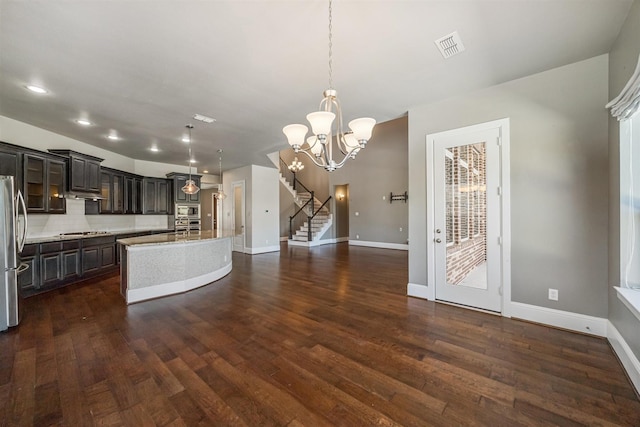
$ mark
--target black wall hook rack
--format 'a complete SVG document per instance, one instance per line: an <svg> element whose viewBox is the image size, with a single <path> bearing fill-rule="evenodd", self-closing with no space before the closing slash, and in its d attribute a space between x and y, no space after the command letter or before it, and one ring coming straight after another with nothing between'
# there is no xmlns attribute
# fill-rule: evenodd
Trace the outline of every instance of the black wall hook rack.
<svg viewBox="0 0 640 427"><path fill-rule="evenodd" d="M390 199L389 197L390 203L393 203L393 201L404 201L406 204L408 199L408 194L406 190L404 193L405 194L396 194L390 193Z"/></svg>

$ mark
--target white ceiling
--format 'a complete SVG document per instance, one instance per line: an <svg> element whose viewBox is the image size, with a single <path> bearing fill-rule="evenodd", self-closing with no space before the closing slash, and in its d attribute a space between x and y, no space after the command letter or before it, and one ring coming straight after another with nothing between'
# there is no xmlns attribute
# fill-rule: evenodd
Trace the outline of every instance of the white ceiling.
<svg viewBox="0 0 640 427"><path fill-rule="evenodd" d="M188 147L180 141L187 123L194 122L193 148L199 170L218 171L218 148L224 149L224 170L252 163L270 166L266 154L289 146L281 130L284 125L304 122L306 114L317 109L323 91L328 85L328 1L306 0L255 0L184 1L62 0L21 1L0 0L0 114L136 159L186 165ZM621 28L633 0L507 0L379 1L333 0L333 81L342 102L345 121L368 115L381 122L403 116L409 108L607 53ZM445 61L433 41L457 29L467 50ZM27 83L45 86L51 93L38 96L23 89ZM196 112L218 119L210 125L191 120ZM82 128L73 121L83 116L95 124ZM112 130L123 138L119 142L105 139ZM154 143L161 150L157 154L148 150Z"/></svg>

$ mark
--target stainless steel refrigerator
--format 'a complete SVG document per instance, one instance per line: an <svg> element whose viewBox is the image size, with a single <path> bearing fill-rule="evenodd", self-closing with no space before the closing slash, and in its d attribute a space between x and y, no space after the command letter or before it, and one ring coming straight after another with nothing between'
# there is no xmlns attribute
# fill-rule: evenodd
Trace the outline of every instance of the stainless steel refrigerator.
<svg viewBox="0 0 640 427"><path fill-rule="evenodd" d="M2 273L0 292L0 332L19 324L20 317L20 295L18 287L18 275L28 268L27 264L21 264L19 255L23 248L27 232L27 219L25 202L21 192L16 189L15 180L13 176L0 176L0 247L2 251L0 255L0 273Z"/></svg>

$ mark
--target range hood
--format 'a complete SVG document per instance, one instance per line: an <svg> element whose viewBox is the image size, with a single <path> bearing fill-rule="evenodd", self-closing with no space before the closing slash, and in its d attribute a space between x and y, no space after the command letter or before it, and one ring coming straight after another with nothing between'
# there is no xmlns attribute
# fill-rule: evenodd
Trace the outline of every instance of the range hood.
<svg viewBox="0 0 640 427"><path fill-rule="evenodd" d="M63 195L64 198L69 199L79 199L92 200L96 201L106 199L99 193L94 193L78 191L66 191Z"/></svg>

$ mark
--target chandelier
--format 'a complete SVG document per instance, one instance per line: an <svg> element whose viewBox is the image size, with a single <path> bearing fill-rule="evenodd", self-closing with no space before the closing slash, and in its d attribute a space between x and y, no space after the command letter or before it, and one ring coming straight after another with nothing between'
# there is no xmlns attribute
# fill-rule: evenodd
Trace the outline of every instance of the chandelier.
<svg viewBox="0 0 640 427"><path fill-rule="evenodd" d="M223 200L226 198L226 194L224 192L222 188L222 155L223 151L222 149L218 149L219 157L219 175L220 179L219 190L215 195L215 197L219 200Z"/></svg>
<svg viewBox="0 0 640 427"><path fill-rule="evenodd" d="M288 167L289 170L295 174L296 173L304 169L304 167L305 167L303 163L299 161L297 157L295 157L291 164Z"/></svg>
<svg viewBox="0 0 640 427"><path fill-rule="evenodd" d="M181 189L185 194L194 194L199 193L200 189L195 183L192 179L191 173L192 171L192 164L193 160L192 156L191 143L192 138L191 135L191 131L193 127L192 123L185 126L188 130L189 136L189 142L188 140L189 148L189 178Z"/></svg>
<svg viewBox="0 0 640 427"><path fill-rule="evenodd" d="M306 116L311 126L313 135L307 138L308 126L301 124L291 124L284 127L283 131L295 153L303 152L312 160L314 164L330 172L342 167L348 159L355 159L358 152L366 146L376 122L374 118L360 118L353 120L348 123L350 131L343 131L343 125L341 105L337 97L337 91L333 89L332 72L332 1L329 0L329 58L328 62L329 74L329 89L325 90L320 104L319 111L311 113ZM343 156L341 160L337 161L333 159L334 151L339 151Z"/></svg>

